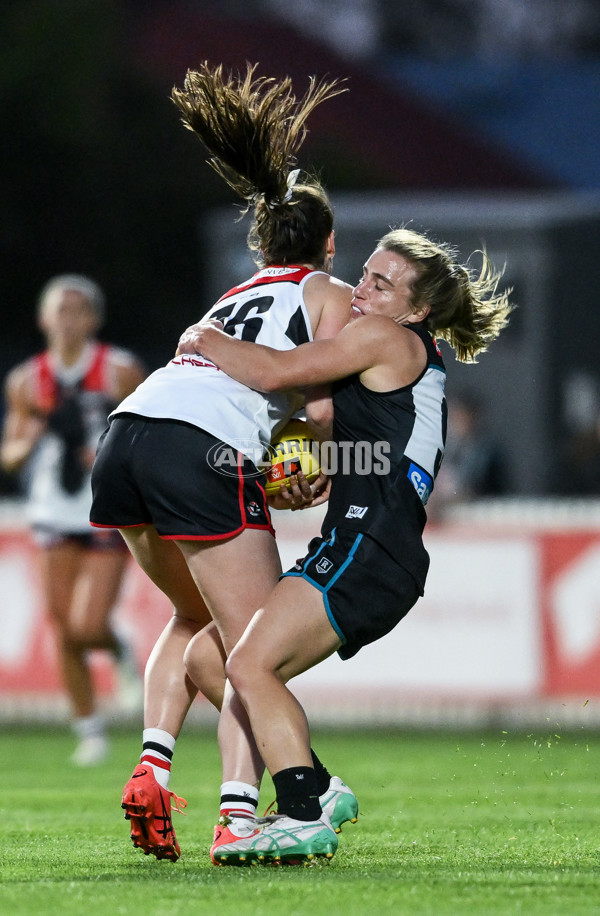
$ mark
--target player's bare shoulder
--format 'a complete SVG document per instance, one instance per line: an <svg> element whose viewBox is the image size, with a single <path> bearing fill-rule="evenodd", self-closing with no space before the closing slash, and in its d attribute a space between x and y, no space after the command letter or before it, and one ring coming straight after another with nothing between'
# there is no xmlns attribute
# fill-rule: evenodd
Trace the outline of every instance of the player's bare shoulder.
<svg viewBox="0 0 600 916"><path fill-rule="evenodd" d="M427 350L421 338L407 327L386 316L374 314L370 314L353 321L349 329L355 334L354 345L360 347L361 351L372 356L372 365L362 373L361 380L366 386L375 390L386 391L414 383L426 367L427 361Z"/></svg>
<svg viewBox="0 0 600 916"><path fill-rule="evenodd" d="M351 300L353 287L348 283L338 278L323 272L316 272L306 280L305 291L305 295L325 297L336 295Z"/></svg>
<svg viewBox="0 0 600 916"><path fill-rule="evenodd" d="M316 273L307 280L304 291L304 301L312 323L315 339L335 336L348 321L350 317L352 294L352 285L324 273Z"/></svg>

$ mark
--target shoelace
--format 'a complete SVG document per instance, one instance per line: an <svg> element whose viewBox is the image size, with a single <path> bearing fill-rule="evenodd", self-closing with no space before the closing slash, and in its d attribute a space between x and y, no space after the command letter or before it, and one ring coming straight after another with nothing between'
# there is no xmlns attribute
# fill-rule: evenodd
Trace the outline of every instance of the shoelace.
<svg viewBox="0 0 600 916"><path fill-rule="evenodd" d="M169 796L171 800L171 809L176 811L181 814L185 816L184 810L187 806L187 801L182 797L177 796L174 792L167 790Z"/></svg>

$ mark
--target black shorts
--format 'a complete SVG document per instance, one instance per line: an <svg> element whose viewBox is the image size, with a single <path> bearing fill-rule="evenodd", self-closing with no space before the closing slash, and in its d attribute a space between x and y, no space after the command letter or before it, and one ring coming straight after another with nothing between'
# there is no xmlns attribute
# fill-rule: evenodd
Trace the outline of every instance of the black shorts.
<svg viewBox="0 0 600 916"><path fill-rule="evenodd" d="M33 539L36 545L44 549L48 549L68 544L74 544L87 551L98 551L102 552L117 551L128 552L127 545L118 531L91 528L89 532L67 532L58 530L48 525L33 525Z"/></svg>
<svg viewBox="0 0 600 916"><path fill-rule="evenodd" d="M321 592L327 616L343 644L338 653L343 660L353 656L364 646L389 633L415 604L421 593L419 586L410 573L394 561L380 545L366 534L335 528L326 538L316 537L309 543L306 556L282 576L301 577Z"/></svg>
<svg viewBox="0 0 600 916"><path fill-rule="evenodd" d="M113 419L100 441L92 473L93 501L90 516L92 526L125 528L152 524L163 539L212 540L231 538L246 528L265 529L274 534L267 503L264 477L247 457L231 448L234 459L225 472L211 464L208 453L223 444L204 430L176 420L151 419L129 414L120 414Z"/></svg>

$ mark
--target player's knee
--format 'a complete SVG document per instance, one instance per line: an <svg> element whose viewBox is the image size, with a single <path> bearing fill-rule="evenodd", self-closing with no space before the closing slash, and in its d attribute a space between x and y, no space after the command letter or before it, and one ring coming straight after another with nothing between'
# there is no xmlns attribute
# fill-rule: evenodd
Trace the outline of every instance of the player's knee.
<svg viewBox="0 0 600 916"><path fill-rule="evenodd" d="M225 670L228 679L238 694L243 698L248 688L260 678L260 668L255 657L244 648L243 644L238 644L231 653L226 663Z"/></svg>
<svg viewBox="0 0 600 916"><path fill-rule="evenodd" d="M243 697L244 693L244 685L245 681L243 665L239 664L235 648L227 660L225 667L225 671L227 678L240 697Z"/></svg>
<svg viewBox="0 0 600 916"><path fill-rule="evenodd" d="M68 632L68 623L63 614L51 608L47 609L47 619L52 629L57 636L61 638Z"/></svg>
<svg viewBox="0 0 600 916"><path fill-rule="evenodd" d="M201 634L199 633L189 641L184 653L184 665L187 674L197 688L201 689L201 683L203 671L203 655L201 641Z"/></svg>
<svg viewBox="0 0 600 916"><path fill-rule="evenodd" d="M83 650L87 648L104 648L110 641L110 632L107 628L106 624L103 620L96 622L87 620L77 621L70 620L66 629L66 636L70 643L76 648Z"/></svg>
<svg viewBox="0 0 600 916"><path fill-rule="evenodd" d="M217 709L221 709L225 685L224 654L220 645L212 634L200 631L189 642L184 653L184 664L186 672L192 682Z"/></svg>

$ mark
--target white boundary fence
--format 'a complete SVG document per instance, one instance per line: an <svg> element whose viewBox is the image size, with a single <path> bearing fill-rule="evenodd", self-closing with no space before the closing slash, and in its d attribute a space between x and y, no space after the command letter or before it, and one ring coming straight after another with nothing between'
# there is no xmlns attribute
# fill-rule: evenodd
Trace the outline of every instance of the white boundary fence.
<svg viewBox="0 0 600 916"><path fill-rule="evenodd" d="M428 528L426 540L432 562L425 596L392 634L343 663L336 655L295 680L293 689L305 704L313 723L330 726L416 725L529 727L533 725L600 727L600 503L517 500L482 503L456 510L450 522ZM45 619L34 559L19 503L5 505L0 516L0 718L6 722L65 720L68 712L60 684L50 629ZM131 563L116 612L119 627L134 639L140 667L145 663L154 642L171 613L168 602ZM304 554L307 541L319 530L320 510L273 513L284 569ZM111 666L98 652L94 668L107 714L116 721L122 719L115 702ZM191 721L214 722L217 716L201 697L194 704ZM301 606L288 612L303 613Z"/></svg>

